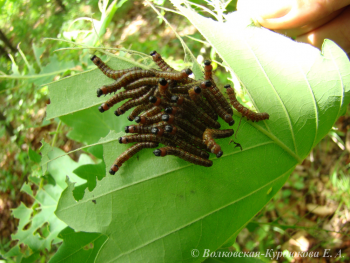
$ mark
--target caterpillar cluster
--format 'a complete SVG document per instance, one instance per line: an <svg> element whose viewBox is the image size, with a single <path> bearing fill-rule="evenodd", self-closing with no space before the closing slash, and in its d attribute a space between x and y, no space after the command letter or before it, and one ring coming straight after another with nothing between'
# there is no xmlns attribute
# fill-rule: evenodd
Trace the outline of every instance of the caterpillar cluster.
<svg viewBox="0 0 350 263"><path fill-rule="evenodd" d="M234 124L232 108L216 85L212 77L212 68L211 61L207 60L204 62L205 80L195 80L188 77L193 73L189 68L178 72L168 65L157 52L155 50L150 54L160 70L152 69L145 70L136 67L123 70L114 70L110 68L99 58L95 54L90 60L107 76L115 80L112 84L102 86L96 91L98 96L114 93L122 88L125 90L115 94L98 108L101 113L108 110L116 104L127 99L129 99L113 112L118 117L130 109L134 108L128 117L128 121L134 121L139 124L125 127L125 133L133 133L119 138L119 144L136 143L120 155L113 164L109 172L112 175L119 170L123 163L144 148L156 148L160 143L166 146L155 150L153 155L163 157L167 155L173 155L194 164L209 167L213 164L209 157L209 153L214 153L218 158L224 155L219 144L214 139L230 137L234 133L233 129L220 130L220 124L217 120L220 116L230 127ZM256 113L244 107L237 101L234 91L230 85L226 85L227 94L233 107L249 120L254 121L266 120L270 117L267 113Z"/></svg>

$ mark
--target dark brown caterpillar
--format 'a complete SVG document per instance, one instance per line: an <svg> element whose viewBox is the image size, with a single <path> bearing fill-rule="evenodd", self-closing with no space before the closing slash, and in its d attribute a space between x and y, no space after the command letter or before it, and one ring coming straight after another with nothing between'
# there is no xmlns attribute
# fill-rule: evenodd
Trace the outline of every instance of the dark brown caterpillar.
<svg viewBox="0 0 350 263"><path fill-rule="evenodd" d="M189 87L190 88L192 87L192 83L190 86L191 87L183 86L178 86L170 88L170 91L174 94L188 94Z"/></svg>
<svg viewBox="0 0 350 263"><path fill-rule="evenodd" d="M231 126L235 123L231 115L224 110L224 109L217 100L215 96L208 90L208 86L209 87L212 85L210 81L204 81L206 82L202 82L201 85L202 91L204 96L215 111L223 120Z"/></svg>
<svg viewBox="0 0 350 263"><path fill-rule="evenodd" d="M192 87L194 88L189 89L188 93L190 97L195 103L197 105L203 109L213 120L217 120L218 118L218 116L214 110L209 103L205 100L203 100L201 94L200 96L201 90L202 89L198 86Z"/></svg>
<svg viewBox="0 0 350 263"><path fill-rule="evenodd" d="M152 108L154 106L150 103L146 104L143 104L136 107L127 118L129 121L133 121L135 117L139 115L141 112L146 111L146 112Z"/></svg>
<svg viewBox="0 0 350 263"><path fill-rule="evenodd" d="M205 60L204 63L205 67L204 65L205 80L211 80L212 78L212 68L213 68L211 64L211 61L209 60Z"/></svg>
<svg viewBox="0 0 350 263"><path fill-rule="evenodd" d="M162 121L162 117L163 113L159 113L153 116L148 117L144 116L138 116L134 119L136 123L141 123L139 124L147 125L155 123Z"/></svg>
<svg viewBox="0 0 350 263"><path fill-rule="evenodd" d="M124 144L126 144L134 142L160 142L160 141L158 137L152 134L137 134L139 135L134 135L124 136L119 138L119 143Z"/></svg>
<svg viewBox="0 0 350 263"><path fill-rule="evenodd" d="M126 126L125 129L125 133L137 133L142 134L151 133L152 128L157 127L163 127L168 124L164 121L163 121L149 125L134 125Z"/></svg>
<svg viewBox="0 0 350 263"><path fill-rule="evenodd" d="M198 119L193 115L189 112L182 108L178 107L166 107L165 109L165 113L174 115L187 120L200 130L204 132L207 127L207 126Z"/></svg>
<svg viewBox="0 0 350 263"><path fill-rule="evenodd" d="M208 87L209 91L214 95L216 99L224 110L229 114L232 115L233 113L233 112L232 108L228 102L224 97L223 95L217 87L213 81L206 81L206 87ZM209 84L210 82L210 86Z"/></svg>
<svg viewBox="0 0 350 263"><path fill-rule="evenodd" d="M161 96L165 99L170 100L170 99L172 95L168 88L169 85L167 80L163 78L161 78L159 79L158 88L159 92Z"/></svg>
<svg viewBox="0 0 350 263"><path fill-rule="evenodd" d="M119 116L123 114L128 110L141 104L146 102L151 94L152 94L155 88L151 88L147 93L140 97L136 99L132 99L123 104L122 106L117 109L114 113L117 116Z"/></svg>
<svg viewBox="0 0 350 263"><path fill-rule="evenodd" d="M99 111L102 113L105 111L110 109L111 107L119 102L124 100L128 98L137 98L143 95L148 91L150 90L150 87L146 86L142 87L141 87L134 90L120 92L116 94L111 98L104 103L99 107Z"/></svg>
<svg viewBox="0 0 350 263"><path fill-rule="evenodd" d="M125 74L136 70L140 70L142 68L137 67L133 67L128 69L118 70L114 70L108 67L100 58L95 55L94 54L91 58L91 60L102 72L104 74L108 77L116 80Z"/></svg>
<svg viewBox="0 0 350 263"><path fill-rule="evenodd" d="M207 146L204 143L202 139L192 135L187 132L181 128L174 125L170 125L168 124L164 127L164 131L172 135L178 135L189 143L190 143L204 150L208 150Z"/></svg>
<svg viewBox="0 0 350 263"><path fill-rule="evenodd" d="M188 90L196 85L200 85L201 81L196 81L192 83L179 86L178 85L172 86L174 85L169 85L170 89L170 90L173 94L177 93L184 94L188 94Z"/></svg>
<svg viewBox="0 0 350 263"><path fill-rule="evenodd" d="M160 71L152 69L151 70L155 75L155 76L159 78L163 78L171 80L177 80L179 81L183 79L188 78L188 76L192 74L192 71L188 68L189 69L185 69L180 72L168 72Z"/></svg>
<svg viewBox="0 0 350 263"><path fill-rule="evenodd" d="M160 54L159 54L155 51L154 51L149 54L152 56L153 60L161 70L166 71L175 71L172 67L167 64L162 58Z"/></svg>
<svg viewBox="0 0 350 263"><path fill-rule="evenodd" d="M134 145L128 149L124 152L117 158L109 171L110 174L113 175L117 172L124 162L125 162L138 152L143 149L146 148L153 148L158 147L158 143L150 142L141 142L143 143L138 143Z"/></svg>
<svg viewBox="0 0 350 263"><path fill-rule="evenodd" d="M127 73L121 77L112 85L103 86L97 90L97 97L100 97L101 95L111 93L116 91L123 87L140 78L151 77L155 76L154 72L150 70L134 70L128 73Z"/></svg>
<svg viewBox="0 0 350 263"><path fill-rule="evenodd" d="M202 158L207 159L209 158L209 154L206 152L199 149L184 141L183 140L182 138L178 137L175 135L171 135L168 133L164 133L164 129L159 127L160 128L155 127L153 128L152 128L151 132L157 136L165 136L169 139L171 140L178 146L184 150L190 152L190 153L201 157Z"/></svg>
<svg viewBox="0 0 350 263"><path fill-rule="evenodd" d="M197 107L195 103L181 96L177 96L175 95L171 97L171 102L175 103L178 105L183 105L187 110L191 112L199 118L206 124L210 127L218 129L221 127L220 123L219 123L213 119L206 113L204 111Z"/></svg>
<svg viewBox="0 0 350 263"><path fill-rule="evenodd" d="M158 78L154 77L149 77L147 78L143 78L136 80L125 86L124 87L125 90L130 90L138 88L144 86L157 86L158 84Z"/></svg>
<svg viewBox="0 0 350 263"><path fill-rule="evenodd" d="M154 106L158 106L164 109L164 108L169 107L173 105L175 105L175 104L167 102L165 99L161 99L160 97L152 96L149 97L149 102L153 104Z"/></svg>
<svg viewBox="0 0 350 263"><path fill-rule="evenodd" d="M164 144L168 146L176 146L176 144L171 140L167 138L163 137L159 137L153 134L139 134L135 135L130 135L121 137L118 139L119 143L124 144L126 144L134 142L156 142Z"/></svg>
<svg viewBox="0 0 350 263"><path fill-rule="evenodd" d="M203 141L211 151L212 153L216 154L217 158L220 158L223 154L222 150L221 152L221 147L213 140L216 138L224 138L232 136L234 132L232 129L221 130L207 129L206 130L203 134Z"/></svg>
<svg viewBox="0 0 350 263"><path fill-rule="evenodd" d="M151 129L151 133L157 136L163 136L164 132L164 129L162 128L154 127Z"/></svg>
<svg viewBox="0 0 350 263"><path fill-rule="evenodd" d="M154 106L150 103L152 106L153 107L149 109L140 115L140 116L151 117L161 112L161 108L157 106Z"/></svg>
<svg viewBox="0 0 350 263"><path fill-rule="evenodd" d="M174 115L169 114L165 114L162 116L162 120L168 122L169 124L173 124L173 123L192 134L193 135L201 138L203 134L203 131L202 131L192 124L186 120L179 117L175 117Z"/></svg>
<svg viewBox="0 0 350 263"><path fill-rule="evenodd" d="M167 155L174 155L186 161L194 164L203 166L208 167L212 166L212 161L197 156L187 152L179 148L173 147L171 147L167 146L169 147L165 147L158 149L157 149L153 152L155 156L159 156L163 157Z"/></svg>
<svg viewBox="0 0 350 263"><path fill-rule="evenodd" d="M153 134L139 134L137 135L132 135L124 136L119 138L119 143L125 144L135 142L156 142L164 144L168 146L174 146L178 145L183 148L189 149L191 151L195 154L207 159L209 158L209 154L206 152L202 151L187 143L177 138L173 139L174 138L166 138L162 136L157 136Z"/></svg>
<svg viewBox="0 0 350 263"><path fill-rule="evenodd" d="M226 89L229 98L232 105L236 110L242 114L242 116L247 117L247 120L251 120L256 122L269 119L269 114L267 113L257 113L252 111L240 104L236 98L235 92L231 86L231 85L228 84L223 87Z"/></svg>

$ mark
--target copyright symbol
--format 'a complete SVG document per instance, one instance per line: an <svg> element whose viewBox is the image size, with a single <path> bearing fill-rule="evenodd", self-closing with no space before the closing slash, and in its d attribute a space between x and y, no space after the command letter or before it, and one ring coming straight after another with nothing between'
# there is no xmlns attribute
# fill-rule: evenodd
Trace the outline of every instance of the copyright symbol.
<svg viewBox="0 0 350 263"><path fill-rule="evenodd" d="M199 250L197 249L192 249L191 252L192 257L198 257L199 255Z"/></svg>

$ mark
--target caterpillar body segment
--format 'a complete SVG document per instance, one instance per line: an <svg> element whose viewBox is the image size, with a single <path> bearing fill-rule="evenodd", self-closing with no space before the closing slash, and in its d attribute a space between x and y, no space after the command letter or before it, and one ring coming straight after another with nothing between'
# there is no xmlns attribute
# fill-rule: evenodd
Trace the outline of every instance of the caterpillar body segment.
<svg viewBox="0 0 350 263"><path fill-rule="evenodd" d="M132 146L124 152L116 159L111 168L109 171L110 174L113 175L117 172L124 162L125 162L138 152L143 149L146 148L153 148L158 147L158 143L150 142L141 142L143 143L138 143Z"/></svg>
<svg viewBox="0 0 350 263"><path fill-rule="evenodd" d="M202 131L188 121L177 116L177 117L171 114L165 114L162 116L162 120L167 122L170 124L174 124L181 127L183 129L187 131L193 135L198 137L202 137L203 133L203 131Z"/></svg>
<svg viewBox="0 0 350 263"><path fill-rule="evenodd" d="M153 60L161 70L166 71L170 71L168 72L175 71L172 67L167 64L162 58L160 54L155 51L151 52L150 55L151 55Z"/></svg>
<svg viewBox="0 0 350 263"><path fill-rule="evenodd" d="M211 61L209 60L205 60L204 63L204 68L205 80L211 80L212 78L212 72L213 66L212 68Z"/></svg>
<svg viewBox="0 0 350 263"><path fill-rule="evenodd" d="M133 121L135 117L136 117L141 113L144 111L146 112L152 108L154 106L150 103L146 104L142 104L136 107L127 118L128 118L129 121Z"/></svg>
<svg viewBox="0 0 350 263"><path fill-rule="evenodd" d="M195 136L187 132L178 126L172 125L167 124L164 128L165 132L170 134L171 135L177 135L186 141L204 150L209 150L201 138Z"/></svg>
<svg viewBox="0 0 350 263"><path fill-rule="evenodd" d="M218 118L218 116L214 110L208 102L202 98L201 93L201 89L199 86L195 86L188 90L189 97L190 97L192 101L194 101L196 105L202 108L204 112L210 116L213 120L217 120Z"/></svg>
<svg viewBox="0 0 350 263"><path fill-rule="evenodd" d="M160 107L156 106L154 106L150 103L149 103L152 107L147 110L148 111L143 112L140 116L151 117L161 112L162 109Z"/></svg>
<svg viewBox="0 0 350 263"><path fill-rule="evenodd" d="M232 136L234 133L235 132L231 129L221 130L210 129L206 129L206 130L203 134L203 141L207 146L210 151L215 154L218 158L222 156L224 154L223 153L219 144L216 143L214 139L220 138L224 138Z"/></svg>
<svg viewBox="0 0 350 263"><path fill-rule="evenodd" d="M152 128L157 127L165 127L167 124L167 122L161 121L162 122L155 123L148 125L134 125L126 126L125 128L125 132L128 133L137 133L142 134L151 133Z"/></svg>
<svg viewBox="0 0 350 263"><path fill-rule="evenodd" d="M117 103L129 98L135 98L135 99L141 96L151 89L149 88L151 87L146 86L133 90L120 92L116 94L111 98L104 103L99 107L99 110L101 113L105 111L110 109L113 105L117 104Z"/></svg>
<svg viewBox="0 0 350 263"><path fill-rule="evenodd" d="M106 94L114 92L118 90L136 80L140 78L151 77L155 76L154 72L150 70L135 70L125 74L120 78L113 83L113 85L102 86L101 88L97 90L97 95L99 98L102 94Z"/></svg>
<svg viewBox="0 0 350 263"><path fill-rule="evenodd" d="M103 62L100 58L95 55L94 54L91 58L91 60L102 72L104 74L108 77L113 79L116 80L127 73L137 70L141 70L141 68L139 67L134 67L127 69L118 70L114 70L112 69Z"/></svg>
<svg viewBox="0 0 350 263"><path fill-rule="evenodd" d="M158 85L158 78L154 77L147 77L149 78L144 78L138 79L132 82L125 86L124 87L125 90L131 90L136 89L143 86L149 86L153 87Z"/></svg>
<svg viewBox="0 0 350 263"><path fill-rule="evenodd" d="M236 97L234 89L228 84L224 86L229 97L231 103L233 107L245 117L249 120L256 122L269 119L269 114L267 113L257 113L250 110L239 103Z"/></svg>
<svg viewBox="0 0 350 263"><path fill-rule="evenodd" d="M173 147L171 147L167 146L169 147L165 147L158 149L157 149L153 152L155 156L162 157L163 157L167 155L173 155L178 157L188 162L198 165L209 167L213 164L211 160L208 160L192 154L183 150L179 148Z"/></svg>
<svg viewBox="0 0 350 263"><path fill-rule="evenodd" d="M119 116L123 114L128 110L132 108L140 105L146 102L151 94L154 92L154 87L147 92L147 93L140 97L136 99L132 99L123 104L122 106L117 109L114 113L117 116Z"/></svg>
<svg viewBox="0 0 350 263"><path fill-rule="evenodd" d="M171 101L177 104L178 105L183 105L183 106L187 111L191 112L204 122L206 124L210 127L215 128L217 129L221 127L220 123L214 120L200 108L196 107L196 104L192 101L185 98L181 96L172 96Z"/></svg>
<svg viewBox="0 0 350 263"><path fill-rule="evenodd" d="M161 78L163 78L171 80L181 81L182 79L186 79L188 76L192 74L192 70L188 69L185 69L180 72L168 72L160 71L152 69L149 71L152 71L156 77Z"/></svg>

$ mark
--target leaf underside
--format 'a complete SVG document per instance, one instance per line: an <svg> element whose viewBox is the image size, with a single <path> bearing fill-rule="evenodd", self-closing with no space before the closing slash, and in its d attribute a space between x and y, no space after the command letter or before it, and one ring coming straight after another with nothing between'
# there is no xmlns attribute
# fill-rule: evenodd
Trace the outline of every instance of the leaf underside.
<svg viewBox="0 0 350 263"><path fill-rule="evenodd" d="M101 124L102 134L106 134L107 126L111 127L111 132L98 142L103 144L106 175L91 192L86 190L83 199L78 202L73 198L72 185L63 192L56 212L57 216L76 231L97 232L109 237L97 255L96 262L201 262L204 249L214 251L234 238L238 232L275 194L283 185L298 162L302 161L321 138L325 136L349 102L350 64L344 52L330 40L325 41L322 52L308 45L297 43L276 33L245 23L238 13L231 14L225 23L219 23L199 15L188 9L178 6L181 12L194 24L241 80L256 109L270 114L270 120L257 123L248 122L243 119L236 140L243 146L243 152L229 143L230 138L219 140L224 156L218 159L212 155L213 166L209 168L195 166L175 157L155 158L151 149L143 150L123 165L115 176L108 175L109 168L117 156L130 146L117 143L122 127L129 123L124 115L118 118L106 117ZM49 85L52 103L48 108L48 118L77 113L102 103L103 99L96 98L95 89L110 82L99 70L93 70ZM114 69L126 67L117 58L109 60ZM198 249L201 255L197 258L191 256L191 249ZM79 125L82 130L85 123L78 119ZM234 118L238 124L240 118L238 114ZM221 122L223 129L230 127ZM87 133L90 124L86 121ZM103 116L98 111L95 116Z"/></svg>

